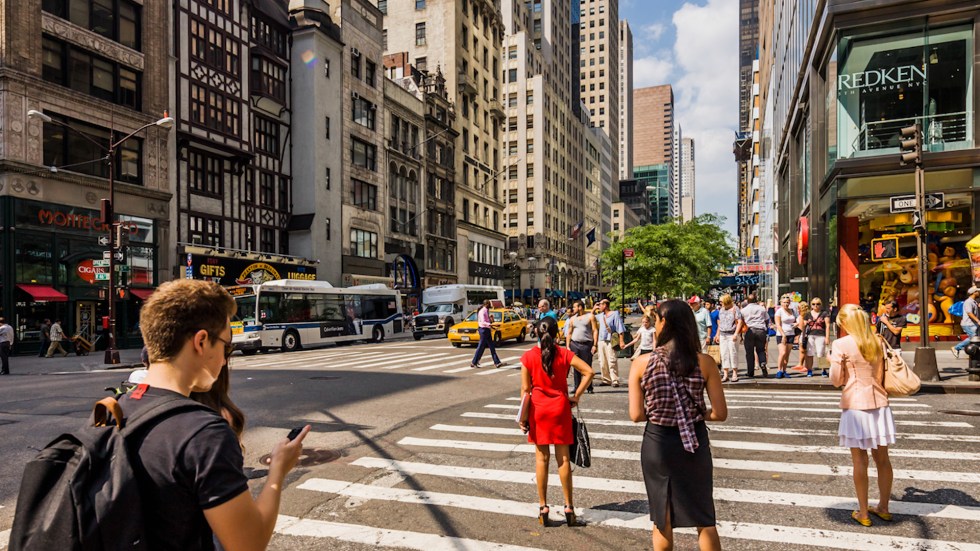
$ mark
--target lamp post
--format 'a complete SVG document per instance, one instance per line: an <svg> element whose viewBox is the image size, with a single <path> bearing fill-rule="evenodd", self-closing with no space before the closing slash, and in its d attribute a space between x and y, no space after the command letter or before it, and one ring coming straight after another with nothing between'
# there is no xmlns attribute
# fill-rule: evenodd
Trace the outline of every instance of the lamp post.
<svg viewBox="0 0 980 551"><path fill-rule="evenodd" d="M527 257L529 269L529 287L531 291L531 296L532 302L536 303L534 295L535 285L535 272L536 268L537 258L533 256Z"/></svg>
<svg viewBox="0 0 980 551"><path fill-rule="evenodd" d="M118 148L124 143L138 133L152 126L156 126L168 130L174 126L175 120L164 111L164 117L153 122L144 125L117 141L113 141L114 129L109 129L109 139L107 144L100 144L83 132L64 122L56 120L42 112L37 110L29 110L27 114L29 118L36 118L45 123L57 124L76 133L103 150L107 154L104 158L108 166L108 200L103 200L103 222L108 228L108 242L110 250L109 259L109 271L107 285L107 295L109 306L109 327L108 342L104 357L104 364L116 364L120 362L119 354L115 347L115 266L117 249L121 250L122 245L119 233L120 226L115 222L114 205L114 179L115 159Z"/></svg>

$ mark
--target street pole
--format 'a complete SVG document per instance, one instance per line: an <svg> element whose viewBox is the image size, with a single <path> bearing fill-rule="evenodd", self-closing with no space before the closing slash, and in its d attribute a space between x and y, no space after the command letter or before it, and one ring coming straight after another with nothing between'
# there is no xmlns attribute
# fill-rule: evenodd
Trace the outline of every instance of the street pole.
<svg viewBox="0 0 980 551"><path fill-rule="evenodd" d="M108 342L104 357L104 364L120 364L120 358L115 339L116 329L115 302L115 271L116 263L115 254L119 245L116 241L116 226L114 211L114 166L115 144L113 144L113 133L111 130L109 134L108 159L109 174L108 179L108 205L105 222L109 232L109 266L108 285L109 327Z"/></svg>
<svg viewBox="0 0 980 551"><path fill-rule="evenodd" d="M622 316L625 320L626 289L625 267L626 261L626 254L625 249L622 254L621 271L622 292L620 312Z"/></svg>
<svg viewBox="0 0 980 551"><path fill-rule="evenodd" d="M901 129L902 164L915 162L915 196L916 206L915 215L917 219L914 225L917 243L919 286L920 344L916 347L913 371L924 381L940 381L935 351L929 339L928 322L928 269L927 260L928 256L925 183L922 153L922 129L920 123L915 125Z"/></svg>

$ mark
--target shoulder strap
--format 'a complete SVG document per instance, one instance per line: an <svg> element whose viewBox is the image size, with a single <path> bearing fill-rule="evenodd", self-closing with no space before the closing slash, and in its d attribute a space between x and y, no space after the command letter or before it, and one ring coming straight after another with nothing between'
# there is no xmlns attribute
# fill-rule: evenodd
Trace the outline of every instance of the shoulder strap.
<svg viewBox="0 0 980 551"><path fill-rule="evenodd" d="M194 411L198 410L209 411L213 411L209 407L182 396L166 396L160 400L160 402L150 407L136 412L126 420L125 431L128 434L137 431L140 427L149 423L155 420L161 419L179 411Z"/></svg>

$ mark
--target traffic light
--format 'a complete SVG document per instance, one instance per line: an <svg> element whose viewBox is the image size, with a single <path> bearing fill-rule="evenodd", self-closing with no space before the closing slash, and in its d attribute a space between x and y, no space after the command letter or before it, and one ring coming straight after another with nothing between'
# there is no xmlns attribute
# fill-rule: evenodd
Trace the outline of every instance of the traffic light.
<svg viewBox="0 0 980 551"><path fill-rule="evenodd" d="M922 164L922 135L920 125L917 123L912 126L905 127L901 129L901 165L904 166L910 163Z"/></svg>
<svg viewBox="0 0 980 551"><path fill-rule="evenodd" d="M115 227L115 238L114 245L116 249L120 249L127 245L129 238L129 226L121 223L117 223Z"/></svg>

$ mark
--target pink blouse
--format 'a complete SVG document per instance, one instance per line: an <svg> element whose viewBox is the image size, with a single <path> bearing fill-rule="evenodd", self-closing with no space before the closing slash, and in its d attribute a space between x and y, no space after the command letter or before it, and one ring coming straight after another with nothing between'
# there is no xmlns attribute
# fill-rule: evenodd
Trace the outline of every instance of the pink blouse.
<svg viewBox="0 0 980 551"><path fill-rule="evenodd" d="M874 366L864 358L852 336L845 336L833 342L830 357L831 366L830 373L830 381L837 387L844 386L840 402L840 409L871 410L889 406L887 393L882 385L884 370L883 355Z"/></svg>

